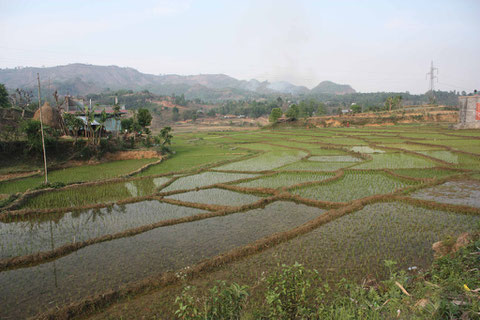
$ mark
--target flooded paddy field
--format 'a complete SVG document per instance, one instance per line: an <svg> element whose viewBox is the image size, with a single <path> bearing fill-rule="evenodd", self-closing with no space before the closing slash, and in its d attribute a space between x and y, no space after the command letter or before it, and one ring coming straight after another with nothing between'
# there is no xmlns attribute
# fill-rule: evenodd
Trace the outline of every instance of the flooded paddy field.
<svg viewBox="0 0 480 320"><path fill-rule="evenodd" d="M201 210L164 203L157 201L143 201L135 203L104 208L70 212L65 213L45 214L37 215L31 218L12 218L8 223L0 222L0 231L2 238L0 245L0 259L31 254L38 252L52 250L66 244L84 241L90 239L117 233L145 225L149 225L159 221L180 218L200 213Z"/></svg>
<svg viewBox="0 0 480 320"><path fill-rule="evenodd" d="M51 192L40 194L27 200L23 207L26 208L35 208L40 209L64 207L73 207L91 204L113 202L132 197L137 197L149 195L155 193L157 188L170 180L170 178L162 177L157 178L149 178L96 185L93 186L89 185L83 186L81 185L67 189L61 190L56 190Z"/></svg>
<svg viewBox="0 0 480 320"><path fill-rule="evenodd" d="M106 288L115 289L124 284L167 271L180 269L220 253L251 242L276 232L284 231L308 221L322 214L323 210L289 202L277 202L262 208L194 222L159 228L132 237L119 239L86 247L65 257L33 267L0 272L0 294L3 298L0 316L13 315L20 317L34 313L42 309L43 304L59 305L73 300L87 297L96 293L100 293Z"/></svg>
<svg viewBox="0 0 480 320"><path fill-rule="evenodd" d="M314 186L296 188L292 192L305 198L309 198L323 201L342 202L346 202L361 198L379 194L384 194L393 192L396 190L410 186L417 182L401 180L384 173L370 172L348 172L343 177L336 181L332 181L326 184L322 184Z"/></svg>
<svg viewBox="0 0 480 320"><path fill-rule="evenodd" d="M120 292L125 285L133 286L151 277L159 277L166 272L177 272L216 260L218 264L196 274L194 279L174 283L167 289L160 285L152 289L153 295L195 281L207 283L219 278L254 285L262 275L275 272L279 265L298 262L309 268L317 269L322 277L334 282L344 277L358 282L369 274L381 278L385 275L384 260L396 260L401 267L426 268L433 260L432 242L473 230L480 220L480 149L476 131L462 137L448 135L451 131L442 127L396 126L387 128L333 128L261 130L246 132L185 133L175 136L172 148L177 152L166 160L152 165L142 172L134 171L159 159L116 161L96 166L81 166L52 172L52 181L67 185L42 192L26 191L39 187L42 177L28 177L0 183L0 193L4 198L18 192L12 206L6 205L0 209L0 319L27 318L49 310L58 311L109 291ZM171 319L175 297L166 293L163 318ZM112 301L113 306L117 303L135 303L137 297L133 294L128 301ZM145 309L138 317L154 318ZM228 260L234 251L242 257ZM71 249L61 253L63 246ZM428 206L420 203L428 199Z"/></svg>
<svg viewBox="0 0 480 320"><path fill-rule="evenodd" d="M436 202L471 206L480 208L480 181L476 180L464 180L460 181L448 181L443 184L433 187L420 190L412 194L411 196L420 199L436 201Z"/></svg>
<svg viewBox="0 0 480 320"><path fill-rule="evenodd" d="M395 202L369 205L361 210L335 220L318 228L313 231L238 262L229 265L219 272L218 278L242 283L253 284L266 274L275 272L281 264L293 265L296 261L308 268L316 269L325 281L333 283L345 278L361 280L368 276L383 277L387 271L384 266L383 260L395 258L401 268L415 267L421 269L428 267L433 259L432 243L450 235L457 235L466 231L472 231L480 220L480 216L464 215L438 210L432 210ZM434 220L435 224L430 223Z"/></svg>

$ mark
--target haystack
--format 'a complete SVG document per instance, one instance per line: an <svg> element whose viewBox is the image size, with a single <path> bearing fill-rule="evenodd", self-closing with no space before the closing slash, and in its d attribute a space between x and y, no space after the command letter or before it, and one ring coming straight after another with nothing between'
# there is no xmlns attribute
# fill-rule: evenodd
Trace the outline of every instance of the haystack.
<svg viewBox="0 0 480 320"><path fill-rule="evenodd" d="M50 106L48 102L44 102L46 103L41 107L42 116L42 120L43 124L56 129L61 129L63 120L59 112L55 109ZM33 117L33 119L38 120L40 120L40 109L38 109L35 113Z"/></svg>

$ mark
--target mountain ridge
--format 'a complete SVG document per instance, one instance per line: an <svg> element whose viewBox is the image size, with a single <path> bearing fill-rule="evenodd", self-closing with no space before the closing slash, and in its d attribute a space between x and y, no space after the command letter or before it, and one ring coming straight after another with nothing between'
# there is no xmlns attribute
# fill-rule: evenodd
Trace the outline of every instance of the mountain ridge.
<svg viewBox="0 0 480 320"><path fill-rule="evenodd" d="M66 65L42 68L36 67L29 67L10 69L0 69L0 83L4 83L10 89L20 88L29 89L36 85L36 74L40 73L43 80L47 79L56 87L60 94L84 95L91 93L98 93L108 90L128 89L133 90L147 90L159 94L185 94L188 98L215 99L236 99L255 98L273 94L296 95L306 95L312 93L325 93L338 94L355 93L354 89L348 85L341 85L328 81L324 81L311 90L304 86L298 86L286 81L268 82L255 79L245 80L239 80L225 74L208 74L186 75L170 74L158 75L143 73L131 67L121 67L113 65L105 66L77 63Z"/></svg>

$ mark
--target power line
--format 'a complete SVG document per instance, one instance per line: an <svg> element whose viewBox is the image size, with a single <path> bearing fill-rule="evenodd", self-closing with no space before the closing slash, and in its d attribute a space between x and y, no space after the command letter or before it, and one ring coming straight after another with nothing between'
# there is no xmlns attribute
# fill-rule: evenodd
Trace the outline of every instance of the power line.
<svg viewBox="0 0 480 320"><path fill-rule="evenodd" d="M431 71L426 74L427 78L429 75L430 79L430 90L432 101L432 103L435 99L434 92L434 81L436 78L438 83L438 68L435 68L432 60L430 70Z"/></svg>

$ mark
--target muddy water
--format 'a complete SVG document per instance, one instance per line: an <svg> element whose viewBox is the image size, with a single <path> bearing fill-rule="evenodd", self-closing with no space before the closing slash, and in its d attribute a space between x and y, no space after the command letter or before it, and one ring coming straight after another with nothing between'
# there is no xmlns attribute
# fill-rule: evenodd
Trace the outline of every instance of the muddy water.
<svg viewBox="0 0 480 320"><path fill-rule="evenodd" d="M287 202L277 202L260 209L194 222L160 228L133 237L120 239L87 247L60 259L34 267L2 272L0 274L0 318L24 318L53 307L84 298L90 295L116 288L131 281L135 281L170 270L176 270L182 268L231 249L246 244L273 233L290 229L316 217L324 211L319 209Z"/></svg>
<svg viewBox="0 0 480 320"><path fill-rule="evenodd" d="M385 151L378 149L374 149L370 147L366 146L353 146L355 147L351 147L350 150L355 152L366 153L370 154L373 153L385 153Z"/></svg>
<svg viewBox="0 0 480 320"><path fill-rule="evenodd" d="M450 181L438 186L426 189L419 190L411 195L411 197L428 200L432 200L437 202L461 205L465 205L475 207L480 207L480 181L476 180L466 180L462 181Z"/></svg>
<svg viewBox="0 0 480 320"><path fill-rule="evenodd" d="M227 190L219 189L213 188L215 189L210 189L195 191L188 192L174 195L166 197L187 202L194 202L198 203L219 205L232 206L244 205L245 204L252 203L260 199L260 197L252 196L254 195L240 193Z"/></svg>
<svg viewBox="0 0 480 320"><path fill-rule="evenodd" d="M17 219L7 223L0 223L0 259L29 254L41 251L48 251L68 243L78 242L105 235L116 233L133 228L154 223L163 220L185 217L203 212L202 210L172 205L155 201L145 201L141 202L107 208L60 214L46 214L27 219Z"/></svg>
<svg viewBox="0 0 480 320"><path fill-rule="evenodd" d="M243 174L229 173L209 172L205 172L199 174L183 177L175 181L170 185L160 191L169 191L183 189L192 189L198 187L209 185L217 183L223 183L241 179L255 177L259 175L253 174Z"/></svg>

